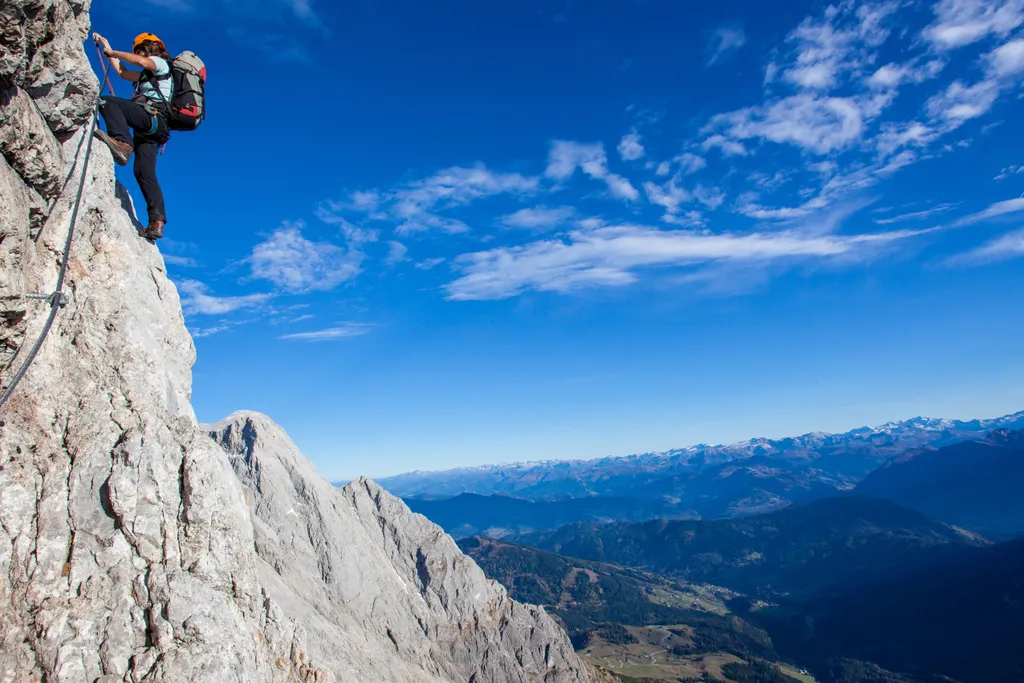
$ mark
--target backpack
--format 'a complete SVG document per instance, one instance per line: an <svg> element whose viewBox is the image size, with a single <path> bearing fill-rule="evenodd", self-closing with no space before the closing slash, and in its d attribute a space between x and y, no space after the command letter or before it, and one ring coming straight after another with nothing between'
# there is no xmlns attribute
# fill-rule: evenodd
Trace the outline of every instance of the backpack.
<svg viewBox="0 0 1024 683"><path fill-rule="evenodd" d="M168 107L168 128L173 131L195 131L205 118L205 97L206 67L203 61L193 52L186 50L169 61L170 74L158 77L147 71L148 80L159 81L173 78L172 100L166 101L157 84L156 89Z"/></svg>

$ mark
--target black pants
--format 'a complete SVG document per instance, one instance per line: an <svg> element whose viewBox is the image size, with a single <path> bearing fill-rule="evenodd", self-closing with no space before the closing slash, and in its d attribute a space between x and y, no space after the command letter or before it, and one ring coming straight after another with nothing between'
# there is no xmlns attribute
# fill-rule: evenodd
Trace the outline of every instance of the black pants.
<svg viewBox="0 0 1024 683"><path fill-rule="evenodd" d="M134 101L113 97L104 97L101 104L100 111L106 125L108 135L115 140L133 145L135 154L134 173L147 204L148 221L151 223L156 220L166 221L166 212L163 194L156 175L156 169L159 147L170 138L165 115L157 114L155 124L153 111L150 107Z"/></svg>

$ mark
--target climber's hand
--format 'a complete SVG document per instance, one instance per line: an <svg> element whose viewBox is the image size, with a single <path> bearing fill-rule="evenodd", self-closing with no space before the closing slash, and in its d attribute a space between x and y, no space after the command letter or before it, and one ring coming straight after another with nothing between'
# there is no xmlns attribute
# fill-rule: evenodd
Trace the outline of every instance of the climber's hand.
<svg viewBox="0 0 1024 683"><path fill-rule="evenodd" d="M108 40L98 33L94 33L93 36L94 41L97 45L101 45L103 48L103 54L108 57L111 57L113 51Z"/></svg>

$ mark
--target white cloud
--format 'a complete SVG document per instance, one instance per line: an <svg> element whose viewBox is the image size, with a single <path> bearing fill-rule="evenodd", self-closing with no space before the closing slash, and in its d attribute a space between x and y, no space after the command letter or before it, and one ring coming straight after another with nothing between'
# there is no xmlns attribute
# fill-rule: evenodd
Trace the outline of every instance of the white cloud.
<svg viewBox="0 0 1024 683"><path fill-rule="evenodd" d="M655 172L657 176L661 177L668 175L671 171L671 163L667 161L663 161L658 164Z"/></svg>
<svg viewBox="0 0 1024 683"><path fill-rule="evenodd" d="M572 176L578 168L590 177L605 181L612 195L618 198L635 201L640 197L639 193L627 179L608 170L606 154L602 143L593 143L587 144L569 141L554 141L551 145L546 173L547 177L557 180L565 180Z"/></svg>
<svg viewBox="0 0 1024 683"><path fill-rule="evenodd" d="M385 260L385 264L394 265L409 260L407 257L408 249L405 245L397 241L389 241L388 244L389 248L389 252Z"/></svg>
<svg viewBox="0 0 1024 683"><path fill-rule="evenodd" d="M702 204L713 211L717 209L725 201L726 195L718 187L708 187L698 184L693 191L693 197Z"/></svg>
<svg viewBox="0 0 1024 683"><path fill-rule="evenodd" d="M232 326L227 324L221 324L210 327L202 328L190 328L190 334L194 339L207 337L230 330Z"/></svg>
<svg viewBox="0 0 1024 683"><path fill-rule="evenodd" d="M945 91L930 98L926 105L926 111L932 118L944 122L946 130L955 129L967 121L984 115L989 111L999 95L999 84L992 80L983 80L971 86L967 86L959 80L950 84Z"/></svg>
<svg viewBox="0 0 1024 683"><path fill-rule="evenodd" d="M748 151L743 144L735 140L731 140L720 134L715 134L707 138L702 144L702 148L706 151L716 148L720 149L724 157L740 156L746 156Z"/></svg>
<svg viewBox="0 0 1024 683"><path fill-rule="evenodd" d="M500 219L500 223L507 227L534 230L549 229L557 227L566 223L574 218L576 214L575 209L566 206L554 208L548 208L544 206L540 206L533 208L524 208Z"/></svg>
<svg viewBox="0 0 1024 683"><path fill-rule="evenodd" d="M641 137L634 129L634 131L622 137L617 149L622 159L626 161L632 161L637 160L643 157L645 153L645 149L641 143Z"/></svg>
<svg viewBox="0 0 1024 683"><path fill-rule="evenodd" d="M267 280L284 290L291 292L305 292L315 290L330 290L360 274L364 253L355 247L344 248L328 242L313 242L302 237L303 223L285 223L265 241L256 246L247 260L254 278Z"/></svg>
<svg viewBox="0 0 1024 683"><path fill-rule="evenodd" d="M551 146L546 173L547 177L557 180L565 180L571 177L579 167L590 176L597 177L607 172L607 160L603 144L599 143L586 144L568 141L554 141Z"/></svg>
<svg viewBox="0 0 1024 683"><path fill-rule="evenodd" d="M1004 215L1024 211L1024 197L992 204L984 210L960 219L954 223L954 227L960 227L981 222Z"/></svg>
<svg viewBox="0 0 1024 683"><path fill-rule="evenodd" d="M325 329L301 333L295 333L281 336L280 339L285 340L318 341L328 341L352 338L368 334L371 330L371 326L361 323L344 323L344 324Z"/></svg>
<svg viewBox="0 0 1024 683"><path fill-rule="evenodd" d="M703 228L706 224L702 213L696 210L692 210L678 214L667 214L661 218L664 222L681 227L692 228Z"/></svg>
<svg viewBox="0 0 1024 683"><path fill-rule="evenodd" d="M766 139L778 143L787 143L818 154L826 154L848 147L860 139L863 131L863 121L860 110L855 102L847 98L825 97L813 94L801 94L778 100L764 107L752 107L713 117L704 131L724 130L728 138L718 135L705 141L705 145L722 146L724 140Z"/></svg>
<svg viewBox="0 0 1024 683"><path fill-rule="evenodd" d="M398 225L395 230L398 235L405 235L436 230L449 234L459 234L468 232L472 229L463 221L451 218L444 217L429 213L420 213Z"/></svg>
<svg viewBox="0 0 1024 683"><path fill-rule="evenodd" d="M381 202L381 197L379 192L375 190L369 191L355 191L350 194L350 207L357 211L368 212L375 211L379 206Z"/></svg>
<svg viewBox="0 0 1024 683"><path fill-rule="evenodd" d="M1005 36L1024 23L1024 0L941 0L934 5L935 22L923 31L923 37L937 49L944 50L965 46L992 35Z"/></svg>
<svg viewBox="0 0 1024 683"><path fill-rule="evenodd" d="M196 267L198 264L196 260L190 257L176 256L177 255L164 254L163 257L165 263L181 267Z"/></svg>
<svg viewBox="0 0 1024 683"><path fill-rule="evenodd" d="M638 281L637 270L650 267L678 267L731 262L759 264L831 257L854 259L868 258L884 245L922 233L912 231L850 236L813 236L792 232L760 233L744 235L721 234L717 235L697 234L691 231L664 231L641 226L625 225L569 234L565 239L541 240L528 245L463 255L455 263L463 275L446 286L449 300L501 299L512 297L529 290L565 293L592 287L624 286Z"/></svg>
<svg viewBox="0 0 1024 683"><path fill-rule="evenodd" d="M798 87L810 90L827 91L838 85L845 72L856 72L874 60L874 52L888 37L887 19L898 7L897 2L843 2L828 6L820 18L808 17L787 37L787 42L796 45L788 66L783 67L782 79Z"/></svg>
<svg viewBox="0 0 1024 683"><path fill-rule="evenodd" d="M233 312L241 309L257 307L269 300L272 295L268 294L255 294L227 297L219 297L211 295L207 286L197 280L183 280L177 285L183 294L182 303L184 312L189 315L221 315Z"/></svg>
<svg viewBox="0 0 1024 683"><path fill-rule="evenodd" d="M652 203L663 207L670 214L678 213L682 205L690 202L692 198L690 192L683 188L678 186L676 177L660 185L649 181L644 183L644 189L648 199Z"/></svg>
<svg viewBox="0 0 1024 683"><path fill-rule="evenodd" d="M990 52L985 58L988 63L989 72L993 77L1000 78L1014 77L1024 71L1024 37L1010 41Z"/></svg>
<svg viewBox="0 0 1024 683"><path fill-rule="evenodd" d="M466 232L471 229L464 221L441 214L446 210L465 206L482 199L503 194L528 196L538 191L541 179L516 173L503 173L491 171L482 162L470 167L452 167L439 171L431 176L387 190L368 190L351 192L347 201L323 202L316 215L326 222L342 225L350 242L357 241L352 231L354 227L345 217L346 211L364 214L371 220L393 222L399 235L436 230L452 234ZM376 232L371 232L372 237L376 240Z"/></svg>
<svg viewBox="0 0 1024 683"><path fill-rule="evenodd" d="M937 214L944 213L956 208L957 204L944 203L931 208L919 211L907 213L887 218L874 220L875 224L885 225L913 220L919 220L930 217Z"/></svg>
<svg viewBox="0 0 1024 683"><path fill-rule="evenodd" d="M998 175L994 177L994 180L1001 181L1017 174L1024 173L1024 165L1012 165L1003 169Z"/></svg>
<svg viewBox="0 0 1024 683"><path fill-rule="evenodd" d="M534 192L539 184L539 178L527 177L517 173L496 173L489 170L481 163L473 167L454 167L443 170L430 177L410 184L395 191L390 198L394 203L393 212L398 218L413 219L434 209L465 205L482 198L502 194L528 194Z"/></svg>
<svg viewBox="0 0 1024 683"><path fill-rule="evenodd" d="M714 32L708 48L713 53L707 64L712 65L719 61L720 58L728 52L739 49L745 45L747 41L746 35L742 28L730 27L722 27Z"/></svg>
<svg viewBox="0 0 1024 683"><path fill-rule="evenodd" d="M736 207L736 211L742 215L758 220L788 220L803 217L808 215L812 212L811 208L803 206L799 207L787 207L771 208L763 206L752 200L747 199L739 202Z"/></svg>
<svg viewBox="0 0 1024 683"><path fill-rule="evenodd" d="M679 163L684 174L691 174L701 170L707 166L707 161L702 157L688 152L680 155L674 158L675 162ZM660 173L658 175L665 175Z"/></svg>
<svg viewBox="0 0 1024 683"><path fill-rule="evenodd" d="M938 76L945 66L945 62L938 59L933 59L920 66L916 66L911 63L903 64L890 63L878 68L865 82L870 88L877 90L895 89L906 83L922 83L927 80Z"/></svg>
<svg viewBox="0 0 1024 683"><path fill-rule="evenodd" d="M1015 258L1024 257L1024 230L1018 230L1002 236L978 248L951 258L947 261L947 265L978 265Z"/></svg>
<svg viewBox="0 0 1024 683"><path fill-rule="evenodd" d="M444 263L446 259L442 258L429 258L415 264L415 268L422 270L431 270Z"/></svg>
<svg viewBox="0 0 1024 683"><path fill-rule="evenodd" d="M886 157L907 146L923 146L931 142L938 137L939 132L921 122L889 123L883 124L881 132L873 139L874 146L882 157Z"/></svg>

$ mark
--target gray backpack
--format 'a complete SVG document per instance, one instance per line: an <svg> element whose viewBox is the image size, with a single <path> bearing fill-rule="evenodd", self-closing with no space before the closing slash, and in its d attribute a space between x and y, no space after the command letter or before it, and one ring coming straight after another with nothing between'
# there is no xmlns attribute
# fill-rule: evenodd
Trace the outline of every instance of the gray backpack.
<svg viewBox="0 0 1024 683"><path fill-rule="evenodd" d="M196 130L205 118L205 85L207 72L205 64L195 53L185 50L169 62L170 74L158 77L147 71L147 80L159 81L173 78L173 93L170 101L164 100L168 107L168 128L174 131L189 131ZM156 89L163 99L163 95L157 85Z"/></svg>

